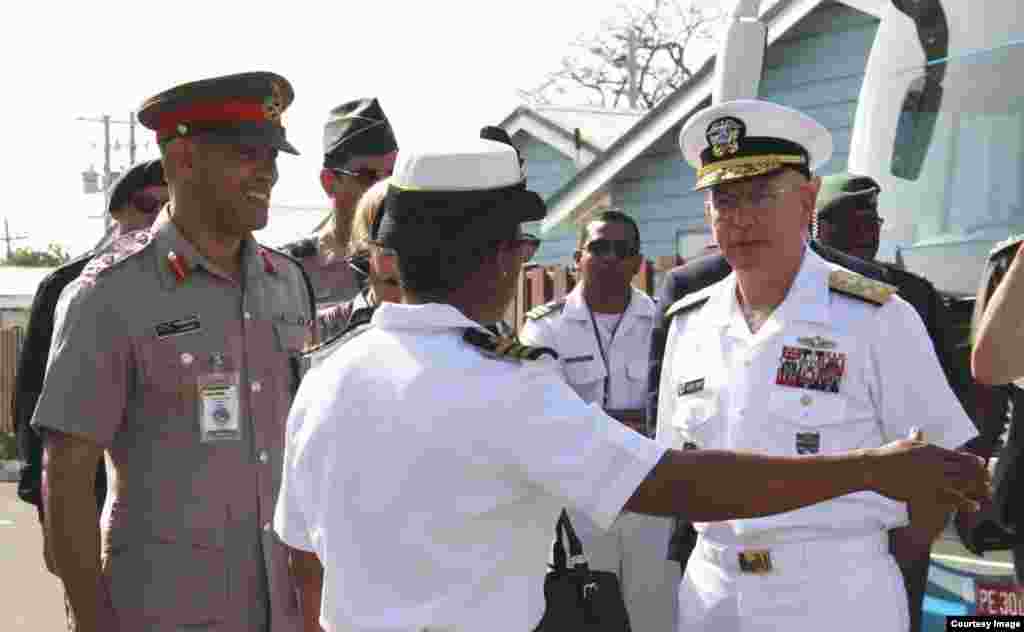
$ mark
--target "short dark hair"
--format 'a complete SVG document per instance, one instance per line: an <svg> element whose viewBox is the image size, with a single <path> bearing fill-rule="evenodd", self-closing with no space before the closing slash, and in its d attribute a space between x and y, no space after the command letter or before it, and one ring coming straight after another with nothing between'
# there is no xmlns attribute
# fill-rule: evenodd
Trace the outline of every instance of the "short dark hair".
<svg viewBox="0 0 1024 632"><path fill-rule="evenodd" d="M422 299L446 300L454 290L463 286L482 264L495 256L497 248L501 242L514 240L518 232L518 225L509 224L487 231L486 235L453 234L443 240L426 240L432 243L397 249L397 264L402 288Z"/></svg>
<svg viewBox="0 0 1024 632"><path fill-rule="evenodd" d="M578 241L577 248L579 249L583 247L589 235L589 229L592 224L600 222L624 224L632 228L636 245L639 250L641 243L639 227L635 220L629 214L617 209L609 209L602 212L586 221L581 228Z"/></svg>

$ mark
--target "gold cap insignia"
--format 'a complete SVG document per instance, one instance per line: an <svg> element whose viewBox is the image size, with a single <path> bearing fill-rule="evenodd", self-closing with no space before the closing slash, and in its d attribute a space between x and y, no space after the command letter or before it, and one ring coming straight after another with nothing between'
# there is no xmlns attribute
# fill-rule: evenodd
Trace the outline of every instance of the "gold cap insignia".
<svg viewBox="0 0 1024 632"><path fill-rule="evenodd" d="M740 150L739 146L746 132L746 126L742 121L734 117L724 117L715 120L709 126L706 133L706 138L715 158L721 158L735 154Z"/></svg>
<svg viewBox="0 0 1024 632"><path fill-rule="evenodd" d="M271 94L264 98L264 103L263 108L266 119L272 122L280 122L284 109L284 100L282 87L278 81L271 81Z"/></svg>

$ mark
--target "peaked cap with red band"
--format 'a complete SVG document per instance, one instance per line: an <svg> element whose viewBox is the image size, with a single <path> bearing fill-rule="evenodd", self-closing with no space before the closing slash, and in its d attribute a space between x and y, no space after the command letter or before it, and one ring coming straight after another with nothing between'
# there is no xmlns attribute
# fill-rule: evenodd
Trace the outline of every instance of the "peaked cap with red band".
<svg viewBox="0 0 1024 632"><path fill-rule="evenodd" d="M201 134L239 143L271 146L281 151L297 155L298 151L287 141L281 117L294 98L294 92L289 82L277 74L266 72L249 72L200 80L173 87L146 100L139 109L138 119L141 124L157 133L158 142L162 143L181 137Z"/></svg>

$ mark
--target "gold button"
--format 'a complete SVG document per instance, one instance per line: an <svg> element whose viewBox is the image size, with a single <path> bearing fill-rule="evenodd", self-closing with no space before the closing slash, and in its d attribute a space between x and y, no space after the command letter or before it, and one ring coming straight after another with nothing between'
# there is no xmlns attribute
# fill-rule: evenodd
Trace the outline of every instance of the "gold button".
<svg viewBox="0 0 1024 632"><path fill-rule="evenodd" d="M269 460L269 456L266 450L261 450L258 455L258 459L262 464L266 464Z"/></svg>
<svg viewBox="0 0 1024 632"><path fill-rule="evenodd" d="M258 381L253 381L251 385L251 388L254 393L258 393L261 392L261 387L262 389L261 383Z"/></svg>
<svg viewBox="0 0 1024 632"><path fill-rule="evenodd" d="M186 352L181 354L180 358L181 362L184 366L189 366L193 363L194 359L192 354Z"/></svg>
<svg viewBox="0 0 1024 632"><path fill-rule="evenodd" d="M800 403L804 406L808 406L812 403L812 399L809 395L805 394L800 398Z"/></svg>
<svg viewBox="0 0 1024 632"><path fill-rule="evenodd" d="M266 532L270 532L272 527L270 522L268 522L263 525L263 531Z"/></svg>
<svg viewBox="0 0 1024 632"><path fill-rule="evenodd" d="M245 312L244 315L244 319L247 320L251 320L252 316L250 312Z"/></svg>

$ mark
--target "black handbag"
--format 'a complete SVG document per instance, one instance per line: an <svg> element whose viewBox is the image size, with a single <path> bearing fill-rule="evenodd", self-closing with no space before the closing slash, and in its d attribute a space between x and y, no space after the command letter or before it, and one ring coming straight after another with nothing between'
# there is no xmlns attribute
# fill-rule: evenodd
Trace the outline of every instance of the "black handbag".
<svg viewBox="0 0 1024 632"><path fill-rule="evenodd" d="M553 562L544 582L545 612L534 632L629 632L630 624L618 577L612 572L591 570L580 541L573 528L567 512L563 509L560 514L555 529L556 538L553 547ZM568 557L562 540L564 534L569 546Z"/></svg>

